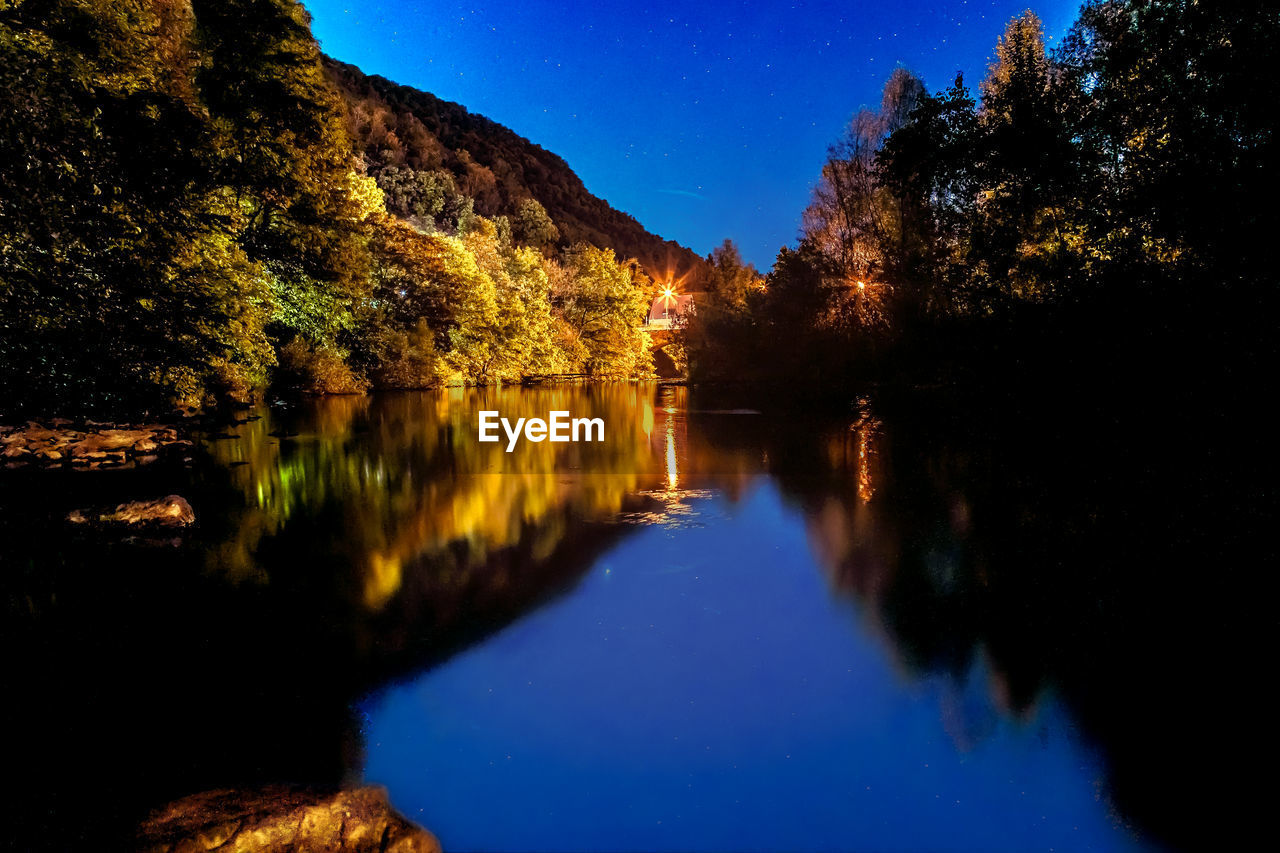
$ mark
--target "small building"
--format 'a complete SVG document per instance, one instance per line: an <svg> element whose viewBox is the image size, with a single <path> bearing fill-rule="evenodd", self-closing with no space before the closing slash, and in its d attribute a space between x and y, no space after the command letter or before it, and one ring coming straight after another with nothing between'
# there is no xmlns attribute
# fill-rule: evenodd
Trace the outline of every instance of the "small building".
<svg viewBox="0 0 1280 853"><path fill-rule="evenodd" d="M645 328L655 330L670 329L674 321L681 315L693 307L693 296L689 294L677 295L669 291L665 291L653 300L648 314L645 321Z"/></svg>

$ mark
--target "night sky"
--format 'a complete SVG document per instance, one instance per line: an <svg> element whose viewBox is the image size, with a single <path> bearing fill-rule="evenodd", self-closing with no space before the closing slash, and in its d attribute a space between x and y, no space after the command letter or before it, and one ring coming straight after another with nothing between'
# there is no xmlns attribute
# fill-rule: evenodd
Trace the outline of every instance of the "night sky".
<svg viewBox="0 0 1280 853"><path fill-rule="evenodd" d="M499 122L565 158L592 192L636 217L648 229L705 254L729 236L760 269L770 268L779 246L795 243L800 216L827 151L858 107L878 104L883 82L898 64L914 70L933 91L948 86L958 69L976 91L1006 21L1028 7L1028 0L721 2L486 2L482 0L304 0L323 49L335 58L458 103ZM1074 20L1080 0L1032 0L1053 46Z"/></svg>

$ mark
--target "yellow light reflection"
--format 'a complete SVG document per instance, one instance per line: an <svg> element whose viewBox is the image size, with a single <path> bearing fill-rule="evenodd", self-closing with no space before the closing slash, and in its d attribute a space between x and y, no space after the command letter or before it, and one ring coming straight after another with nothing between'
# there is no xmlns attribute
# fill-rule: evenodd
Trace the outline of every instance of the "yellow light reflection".
<svg viewBox="0 0 1280 853"><path fill-rule="evenodd" d="M857 467L858 489L858 496L861 502L865 503L869 502L874 494L875 490L870 469L870 462L871 444L869 430L864 428L859 430Z"/></svg>
<svg viewBox="0 0 1280 853"><path fill-rule="evenodd" d="M389 599L399 591L402 577L402 563L398 556L393 554L371 553L364 579L364 598L366 606L372 609L381 609Z"/></svg>
<svg viewBox="0 0 1280 853"><path fill-rule="evenodd" d="M666 452L667 486L668 491L675 491L679 484L679 477L675 441L675 427L674 418L668 416L666 434Z"/></svg>

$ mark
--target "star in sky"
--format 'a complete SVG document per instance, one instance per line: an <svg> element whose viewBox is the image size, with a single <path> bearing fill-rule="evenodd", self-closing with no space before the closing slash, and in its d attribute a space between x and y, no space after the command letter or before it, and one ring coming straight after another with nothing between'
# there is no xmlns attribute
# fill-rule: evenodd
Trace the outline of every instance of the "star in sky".
<svg viewBox="0 0 1280 853"><path fill-rule="evenodd" d="M593 193L634 216L647 228L705 255L728 236L761 269L769 268L779 247L795 243L801 215L830 145L859 107L878 104L883 82L899 64L920 74L932 90L945 88L961 70L975 93L1006 22L1027 8L1029 0L905 0L895 3L825 0L702 2L527 2L508 3L407 0L304 0L323 48L335 58L467 106L565 158ZM1029 5L1044 21L1050 44L1065 33L1079 9L1075 0L1032 1Z"/></svg>

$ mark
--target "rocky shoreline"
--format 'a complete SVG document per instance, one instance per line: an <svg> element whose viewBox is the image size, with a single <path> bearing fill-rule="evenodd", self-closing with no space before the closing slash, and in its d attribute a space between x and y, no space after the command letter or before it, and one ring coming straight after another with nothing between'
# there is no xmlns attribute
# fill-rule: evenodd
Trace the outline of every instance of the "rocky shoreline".
<svg viewBox="0 0 1280 853"><path fill-rule="evenodd" d="M89 421L76 424L70 421L54 419L46 425L32 420L23 426L0 425L0 462L7 468L37 467L88 470L107 468L123 468L149 464L165 459L190 460L194 443L177 427L167 424L117 425Z"/></svg>
<svg viewBox="0 0 1280 853"><path fill-rule="evenodd" d="M429 832L405 819L388 803L386 791L376 786L327 791L272 787L260 789L212 791L185 797L155 812L139 826L135 848L143 853L197 853L208 850L235 851L242 853L316 853L336 851L351 853L440 853L439 841Z"/></svg>

